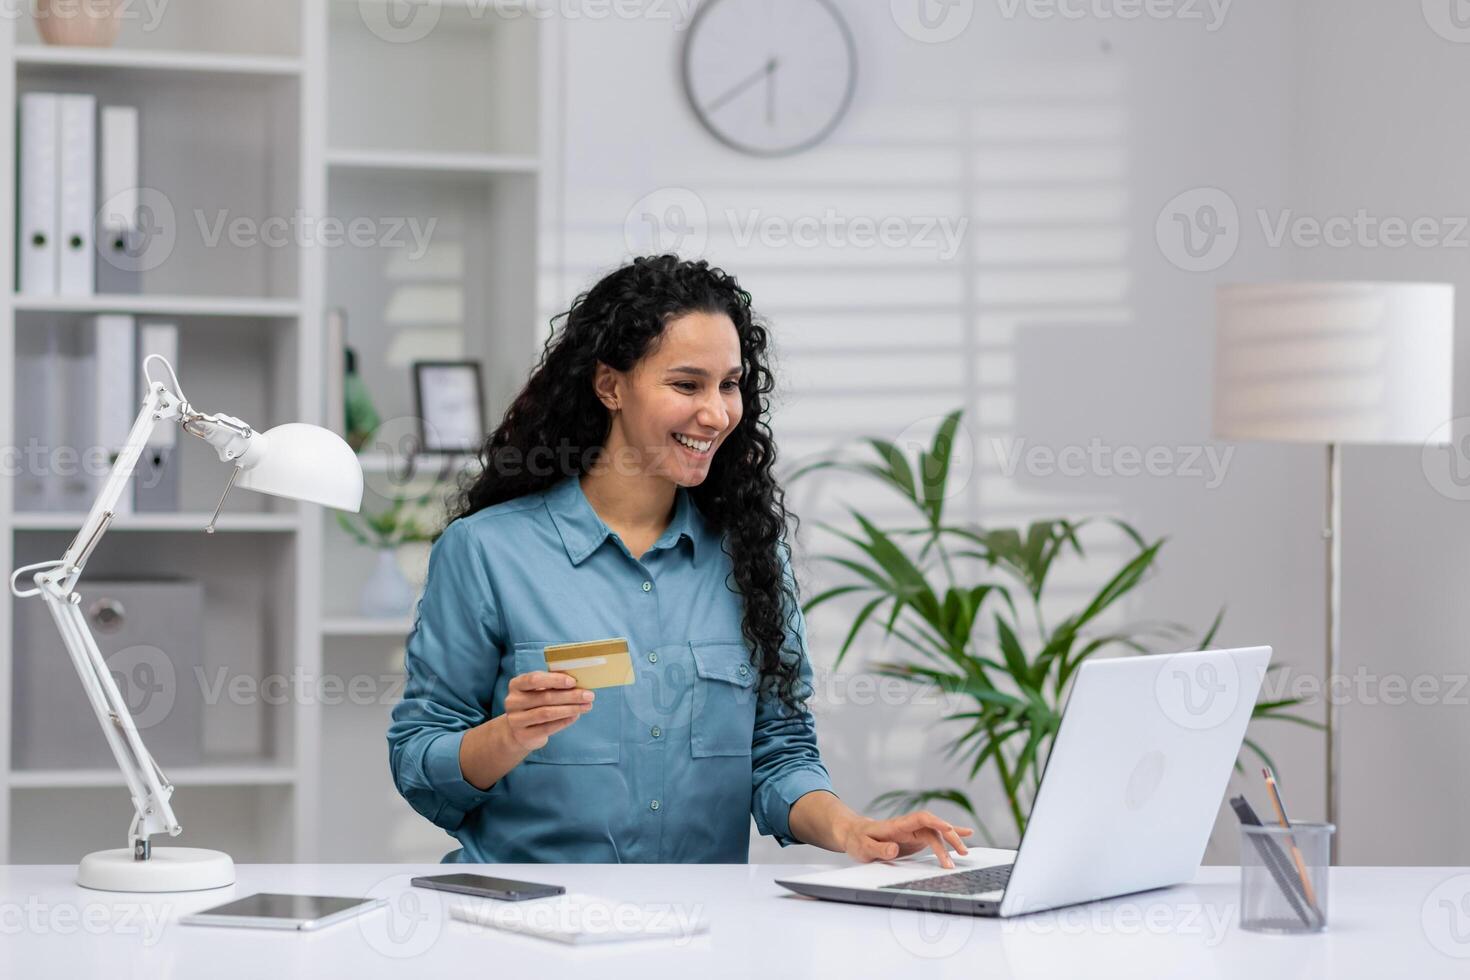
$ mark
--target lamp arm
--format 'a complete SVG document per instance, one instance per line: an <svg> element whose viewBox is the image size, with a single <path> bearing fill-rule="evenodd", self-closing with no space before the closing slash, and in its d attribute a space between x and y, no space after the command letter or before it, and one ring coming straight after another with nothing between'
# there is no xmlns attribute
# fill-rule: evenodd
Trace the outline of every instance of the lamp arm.
<svg viewBox="0 0 1470 980"><path fill-rule="evenodd" d="M137 464L155 427L162 421L171 421L181 418L187 405L160 382L152 382L123 449L113 466L104 485L77 534L62 558L63 567L71 572L69 584L73 584L114 517L117 505L135 471Z"/></svg>
<svg viewBox="0 0 1470 980"><path fill-rule="evenodd" d="M134 807L134 815L128 830L128 840L137 860L146 860L150 855L149 836L163 831L175 837L183 831L169 803L174 788L142 741L126 702L102 655L79 607L80 595L74 592L58 593L50 583L43 587L42 595L61 635L106 740L121 771Z"/></svg>
<svg viewBox="0 0 1470 980"><path fill-rule="evenodd" d="M112 521L118 502L157 423L183 418L188 404L159 382L152 382L124 447L80 529L61 560L26 566L11 573L10 591L19 598L41 594L50 611L132 798L135 814L129 828L129 838L136 860L148 859L150 835L161 832L176 836L182 831L169 803L173 788L142 741L126 703L79 609L80 596L72 590L84 566ZM15 578L30 569L36 569L34 590L18 590Z"/></svg>

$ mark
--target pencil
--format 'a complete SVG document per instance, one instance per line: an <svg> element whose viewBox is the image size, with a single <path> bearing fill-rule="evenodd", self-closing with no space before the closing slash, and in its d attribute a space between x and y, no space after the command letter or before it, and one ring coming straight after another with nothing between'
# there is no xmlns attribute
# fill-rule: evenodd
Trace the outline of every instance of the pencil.
<svg viewBox="0 0 1470 980"><path fill-rule="evenodd" d="M1303 857L1294 839L1289 832L1290 826L1273 774L1269 768L1263 767L1262 772L1265 779L1269 794L1280 825L1288 831L1287 837L1289 848L1303 887L1304 894L1309 904L1316 910L1317 902L1306 868Z"/></svg>

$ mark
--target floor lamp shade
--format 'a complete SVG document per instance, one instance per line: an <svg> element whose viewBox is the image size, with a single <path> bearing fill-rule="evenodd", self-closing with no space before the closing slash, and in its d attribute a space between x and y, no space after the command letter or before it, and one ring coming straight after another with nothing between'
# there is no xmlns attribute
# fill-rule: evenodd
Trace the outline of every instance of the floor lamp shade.
<svg viewBox="0 0 1470 980"><path fill-rule="evenodd" d="M1218 288L1214 380L1214 431L1218 438L1242 441L1301 442L1320 444L1421 444L1452 418L1453 286L1447 284L1368 282L1292 282L1275 284L1229 285Z"/></svg>

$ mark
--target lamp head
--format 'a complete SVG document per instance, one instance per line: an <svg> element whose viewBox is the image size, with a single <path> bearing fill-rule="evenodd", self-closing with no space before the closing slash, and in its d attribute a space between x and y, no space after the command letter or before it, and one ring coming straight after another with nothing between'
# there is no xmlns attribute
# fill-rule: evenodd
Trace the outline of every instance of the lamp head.
<svg viewBox="0 0 1470 980"><path fill-rule="evenodd" d="M305 423L286 423L254 435L246 452L239 457L235 485L266 494L314 503L349 512L359 511L363 494L363 474L358 456L340 436L325 428Z"/></svg>

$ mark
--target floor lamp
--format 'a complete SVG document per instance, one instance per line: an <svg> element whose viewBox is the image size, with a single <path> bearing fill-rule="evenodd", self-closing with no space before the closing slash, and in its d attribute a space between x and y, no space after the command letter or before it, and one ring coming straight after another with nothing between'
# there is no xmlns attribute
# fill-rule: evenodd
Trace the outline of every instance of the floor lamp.
<svg viewBox="0 0 1470 980"><path fill-rule="evenodd" d="M1326 820L1338 823L1340 795L1340 724L1332 686L1339 673L1341 580L1341 448L1347 445L1424 444L1452 418L1453 287L1449 284L1368 282L1293 282L1273 284L1221 286L1217 291L1213 418L1216 437L1229 440L1324 444L1327 452L1326 520L1323 533L1326 549ZM1336 861L1338 835L1334 836L1333 857Z"/></svg>

